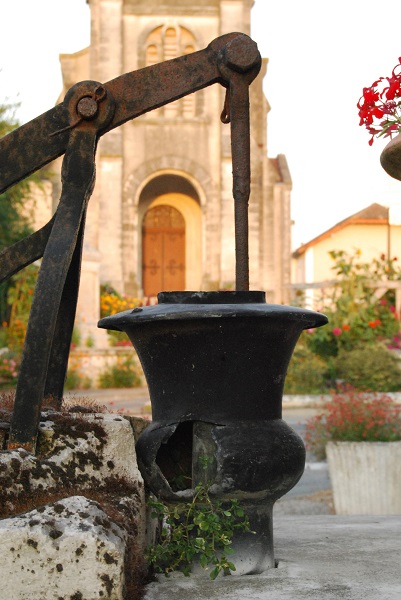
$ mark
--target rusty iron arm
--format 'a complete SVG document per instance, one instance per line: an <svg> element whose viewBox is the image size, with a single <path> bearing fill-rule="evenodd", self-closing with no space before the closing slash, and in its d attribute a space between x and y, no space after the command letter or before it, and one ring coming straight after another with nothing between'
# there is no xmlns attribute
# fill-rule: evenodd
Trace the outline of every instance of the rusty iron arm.
<svg viewBox="0 0 401 600"><path fill-rule="evenodd" d="M86 207L92 191L95 177L94 159L96 147L96 136L90 131L82 131L77 129L71 134L70 143L63 162L63 190L53 226L44 253L30 314L16 391L16 395L8 445L9 449L23 447L32 452L35 447L40 415L40 408L44 397L51 396L57 400L61 401L78 295L81 255ZM76 169L82 172L82 177L76 178ZM79 148L77 153L77 141Z"/></svg>
<svg viewBox="0 0 401 600"><path fill-rule="evenodd" d="M238 62L243 69L245 55L248 86L250 73L253 81L260 69L261 59L256 45L246 34L230 33L217 38L203 50L129 73L120 76L102 85L115 104L115 112L110 123L98 131L99 137L129 120L218 82L228 88L230 79L230 71ZM77 114L71 108L71 95L83 84L78 84L72 88L62 103L2 138L0 142L0 194L9 187L65 153L68 143L72 122L76 121ZM82 87L82 98L89 96Z"/></svg>
<svg viewBox="0 0 401 600"><path fill-rule="evenodd" d="M248 241L248 209L250 172L249 125L249 86L260 70L261 58L255 43L246 34L232 33L216 38L206 49L120 76L103 85L96 82L83 82L75 85L67 94L64 102L11 133L0 140L0 193L15 183L64 153L68 144L70 131L87 119L97 119L101 102L106 99L114 106L114 114L106 126L98 127L98 137L128 121L150 111L217 82L227 88L229 109L221 120L226 123L231 122L231 136L233 171L233 194L235 206L236 270L236 290L249 290ZM14 255L28 249L29 241L13 250ZM4 267L0 271L0 281L13 274ZM41 231L42 247L51 228ZM31 255L28 260L25 252L25 263L20 268L40 257ZM80 112L80 105L86 101L86 112ZM92 101L93 114L88 113L88 105ZM102 97L96 92L102 89ZM10 264L7 259L2 264Z"/></svg>
<svg viewBox="0 0 401 600"><path fill-rule="evenodd" d="M237 290L249 290L248 259L248 210L250 169L249 144L249 85L259 72L261 60L256 44L246 35L234 33L217 38L204 50L121 76L105 84L91 81L82 82L72 87L61 104L0 140L0 192L64 153L62 177L63 183L61 199L55 216L44 228L5 251L0 257L0 281L43 255L41 268L32 306L22 360L10 433L9 448L22 447L34 452L43 397L50 395L61 402L78 293L82 243L86 209L94 185L96 145L100 136L131 119L215 83L221 83L227 90L223 122L231 122L233 165L233 192L235 205Z"/></svg>

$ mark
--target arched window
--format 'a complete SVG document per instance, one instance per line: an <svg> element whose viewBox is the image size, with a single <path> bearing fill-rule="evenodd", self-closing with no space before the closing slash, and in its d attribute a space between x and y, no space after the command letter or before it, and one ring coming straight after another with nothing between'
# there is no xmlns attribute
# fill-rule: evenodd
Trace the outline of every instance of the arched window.
<svg viewBox="0 0 401 600"><path fill-rule="evenodd" d="M146 66L150 66L160 62L168 60L191 53L195 51L195 39L192 33L184 27L178 26L160 26L151 31L146 40ZM196 113L196 96L191 94L175 102L169 104L151 113L153 117L155 114L169 118L181 117L188 118L194 117Z"/></svg>

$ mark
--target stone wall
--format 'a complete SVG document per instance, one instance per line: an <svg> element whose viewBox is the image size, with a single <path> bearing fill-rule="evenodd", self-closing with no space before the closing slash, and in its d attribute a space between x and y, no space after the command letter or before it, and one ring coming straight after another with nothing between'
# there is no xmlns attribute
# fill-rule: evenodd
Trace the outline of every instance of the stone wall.
<svg viewBox="0 0 401 600"><path fill-rule="evenodd" d="M99 377L106 369L115 365L127 358L132 356L138 366L138 374L141 378L143 383L145 383L140 363L134 348L128 347L85 348L80 346L76 348L70 353L69 362L69 366L77 371L82 381L86 381L90 388L95 389L99 387Z"/></svg>

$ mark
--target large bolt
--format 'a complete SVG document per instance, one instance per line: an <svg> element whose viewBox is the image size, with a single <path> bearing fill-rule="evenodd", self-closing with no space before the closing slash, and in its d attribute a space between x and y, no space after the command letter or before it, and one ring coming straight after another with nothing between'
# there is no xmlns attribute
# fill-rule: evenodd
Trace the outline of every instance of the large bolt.
<svg viewBox="0 0 401 600"><path fill-rule="evenodd" d="M225 62L228 67L239 73L246 73L259 64L261 60L257 45L253 40L244 36L238 36L228 43L225 48ZM246 43L243 42L245 38Z"/></svg>
<svg viewBox="0 0 401 600"><path fill-rule="evenodd" d="M94 118L97 114L98 110L98 104L96 100L91 97L87 96L80 99L77 106L77 112L82 118L86 120L90 120Z"/></svg>

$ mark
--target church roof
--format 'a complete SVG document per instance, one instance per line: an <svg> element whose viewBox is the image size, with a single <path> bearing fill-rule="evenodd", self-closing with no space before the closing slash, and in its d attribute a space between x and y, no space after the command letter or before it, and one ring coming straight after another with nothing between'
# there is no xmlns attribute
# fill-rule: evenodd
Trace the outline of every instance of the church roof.
<svg viewBox="0 0 401 600"><path fill-rule="evenodd" d="M293 252L293 257L296 258L305 253L307 249L315 245L326 238L350 225L380 225L387 224L388 222L389 209L377 203L373 203L367 207L339 222L335 225L301 246Z"/></svg>
<svg viewBox="0 0 401 600"><path fill-rule="evenodd" d="M282 183L289 184L287 185L292 186L292 182L291 177L286 158L284 154L278 154L276 158L269 158L270 165L272 166L277 177L277 182Z"/></svg>

